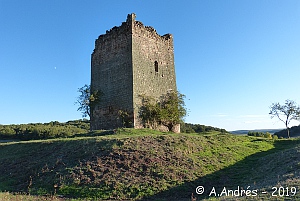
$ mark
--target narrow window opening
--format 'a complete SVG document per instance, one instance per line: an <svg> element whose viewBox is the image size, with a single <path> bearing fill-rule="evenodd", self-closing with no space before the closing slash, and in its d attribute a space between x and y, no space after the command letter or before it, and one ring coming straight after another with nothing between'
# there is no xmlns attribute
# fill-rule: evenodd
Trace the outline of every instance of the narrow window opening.
<svg viewBox="0 0 300 201"><path fill-rule="evenodd" d="M154 63L155 68L155 72L158 72L158 62L156 60Z"/></svg>

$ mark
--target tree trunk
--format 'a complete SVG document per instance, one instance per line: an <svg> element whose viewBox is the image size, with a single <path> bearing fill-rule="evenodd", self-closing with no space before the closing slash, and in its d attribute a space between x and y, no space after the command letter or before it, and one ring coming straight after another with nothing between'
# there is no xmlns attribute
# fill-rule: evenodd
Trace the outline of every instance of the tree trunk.
<svg viewBox="0 0 300 201"><path fill-rule="evenodd" d="M287 135L289 139L290 137L290 131L288 126L287 128Z"/></svg>
<svg viewBox="0 0 300 201"><path fill-rule="evenodd" d="M287 135L289 139L290 137L290 131L288 125L288 116L285 122L286 127L287 131Z"/></svg>

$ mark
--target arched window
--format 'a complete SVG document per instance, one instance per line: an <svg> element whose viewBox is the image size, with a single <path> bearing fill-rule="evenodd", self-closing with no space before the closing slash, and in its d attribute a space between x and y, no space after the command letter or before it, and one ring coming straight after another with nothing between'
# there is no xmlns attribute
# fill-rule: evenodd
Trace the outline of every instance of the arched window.
<svg viewBox="0 0 300 201"><path fill-rule="evenodd" d="M156 60L154 63L155 68L155 72L158 72L158 62Z"/></svg>

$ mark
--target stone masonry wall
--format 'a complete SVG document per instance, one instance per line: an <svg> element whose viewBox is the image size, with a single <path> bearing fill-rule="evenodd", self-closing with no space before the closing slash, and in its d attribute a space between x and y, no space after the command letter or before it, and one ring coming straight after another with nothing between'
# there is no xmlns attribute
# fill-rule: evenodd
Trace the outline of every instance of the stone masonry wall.
<svg viewBox="0 0 300 201"><path fill-rule="evenodd" d="M176 90L176 81L174 65L174 58L173 39L172 35L168 34L161 36L156 33L155 29L149 26L145 26L140 22L135 20L135 14L130 14L120 27L115 27L108 31L104 34L99 36L95 43L95 48L92 54L91 90L100 90L103 94L99 104L92 109L91 116L91 129L112 129L122 126L118 114L118 110L125 110L130 114L129 119L133 122L132 127L139 128L143 126L139 118L139 108L141 104L141 99L138 95L144 95L151 96L157 99L164 94L171 90Z"/></svg>
<svg viewBox="0 0 300 201"><path fill-rule="evenodd" d="M174 58L173 39L172 35L168 34L160 36L153 27L145 26L140 22L136 20L133 24L132 45L133 69L133 89L134 111L135 127L137 128L142 127L138 112L141 104L141 99L138 95L144 95L153 97L157 99L171 90L176 90L176 82L174 64Z"/></svg>
<svg viewBox="0 0 300 201"><path fill-rule="evenodd" d="M121 121L118 117L118 111L121 110L128 111L131 115L133 112L133 104L132 95L133 91L132 84L132 58L131 54L132 50L132 40L130 32L131 32L131 23L129 18L126 23L125 21L120 27L115 27L108 31L104 35L100 35L95 44L95 48L92 54L91 73L91 90L100 90L103 94L101 97L100 103L96 106L91 113L91 130L98 129L111 129L121 127Z"/></svg>

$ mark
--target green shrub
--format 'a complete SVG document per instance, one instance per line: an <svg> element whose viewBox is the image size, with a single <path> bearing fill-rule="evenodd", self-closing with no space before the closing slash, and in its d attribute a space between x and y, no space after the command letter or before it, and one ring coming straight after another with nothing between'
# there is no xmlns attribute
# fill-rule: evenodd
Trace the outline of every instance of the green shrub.
<svg viewBox="0 0 300 201"><path fill-rule="evenodd" d="M273 140L278 140L279 139L277 135L273 134L272 136Z"/></svg>
<svg viewBox="0 0 300 201"><path fill-rule="evenodd" d="M49 123L24 124L16 125L0 125L0 139L15 139L26 140L47 139L52 138L69 137L78 134L89 133L89 120L76 120L74 121L69 121L65 123L61 123L57 121L53 121Z"/></svg>

